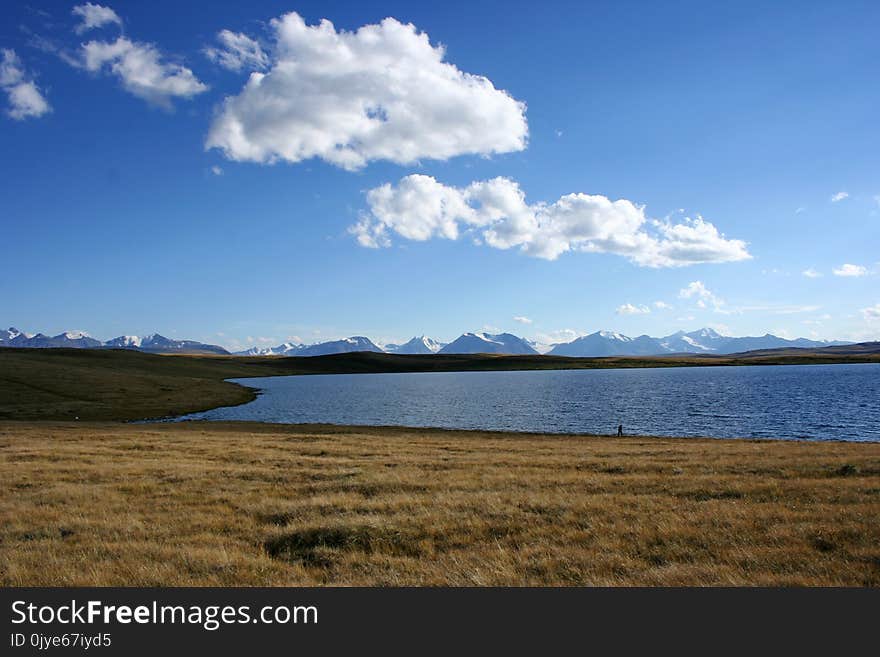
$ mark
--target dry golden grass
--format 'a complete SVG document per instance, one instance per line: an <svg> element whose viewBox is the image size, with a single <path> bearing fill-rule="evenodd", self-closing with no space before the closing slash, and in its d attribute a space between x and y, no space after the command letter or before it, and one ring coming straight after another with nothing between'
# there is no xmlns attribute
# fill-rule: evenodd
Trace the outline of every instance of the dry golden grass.
<svg viewBox="0 0 880 657"><path fill-rule="evenodd" d="M687 439L524 436L478 432L239 424L129 425L123 424L0 423L0 582L4 585L711 585L876 585L880 584L880 444L801 443Z"/></svg>

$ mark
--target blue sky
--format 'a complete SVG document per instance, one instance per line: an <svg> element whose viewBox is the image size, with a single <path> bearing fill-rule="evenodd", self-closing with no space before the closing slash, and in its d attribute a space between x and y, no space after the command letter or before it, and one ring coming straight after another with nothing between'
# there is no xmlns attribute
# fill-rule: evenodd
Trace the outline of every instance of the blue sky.
<svg viewBox="0 0 880 657"><path fill-rule="evenodd" d="M544 341L564 340L599 329L659 335L711 325L730 335L764 334L863 340L880 338L880 84L880 7L875 3L535 3L203 2L114 2L73 11L78 2L26 2L1 6L0 255L6 273L0 294L0 322L31 331L85 330L99 338L156 332L239 347L297 339L310 342L359 333L384 343L425 333L446 341L467 330L508 331Z"/></svg>

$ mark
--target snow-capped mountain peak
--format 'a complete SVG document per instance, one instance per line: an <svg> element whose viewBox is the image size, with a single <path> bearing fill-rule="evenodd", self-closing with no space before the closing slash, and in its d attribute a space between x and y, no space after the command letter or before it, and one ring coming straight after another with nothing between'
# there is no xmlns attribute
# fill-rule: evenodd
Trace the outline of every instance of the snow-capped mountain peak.
<svg viewBox="0 0 880 657"><path fill-rule="evenodd" d="M397 344L386 344L383 350L389 353L404 354L430 354L437 353L445 344L424 335L411 338L407 343Z"/></svg>
<svg viewBox="0 0 880 657"><path fill-rule="evenodd" d="M144 340L142 337L133 335L124 335L107 342L113 346L140 347Z"/></svg>
<svg viewBox="0 0 880 657"><path fill-rule="evenodd" d="M602 330L598 332L601 337L622 342L629 342L634 339L624 335L613 331Z"/></svg>
<svg viewBox="0 0 880 657"><path fill-rule="evenodd" d="M471 332L463 334L457 339L441 348L438 353L449 354L465 354L482 353L505 354L537 354L536 350L524 339L508 333L492 334L481 332Z"/></svg>

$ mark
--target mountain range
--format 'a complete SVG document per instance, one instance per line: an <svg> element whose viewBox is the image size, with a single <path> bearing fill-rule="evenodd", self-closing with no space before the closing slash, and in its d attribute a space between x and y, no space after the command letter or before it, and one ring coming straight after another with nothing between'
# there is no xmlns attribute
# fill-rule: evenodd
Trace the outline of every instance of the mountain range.
<svg viewBox="0 0 880 657"><path fill-rule="evenodd" d="M341 340L310 345L286 343L270 348L256 347L237 353L237 355L266 355L309 356L358 351L382 352L400 354L470 354L481 353L518 355L548 353L552 355L578 357L622 356L650 356L680 353L728 354L759 349L795 348L814 348L850 344L842 341L817 341L800 338L792 340L768 334L756 337L725 337L709 327L690 332L682 331L660 338L643 335L634 338L610 331L600 331L580 337L570 342L542 345L509 333L493 334L482 332L466 332L450 343L444 343L426 336L417 336L403 344L387 344L383 348L361 335Z"/></svg>
<svg viewBox="0 0 880 657"><path fill-rule="evenodd" d="M69 331L53 336L48 336L41 333L29 334L12 327L6 330L0 330L0 347L37 348L87 348L96 349L105 348L128 349L152 353L183 353L194 354L198 353L225 354L230 353L222 347L189 340L180 340L170 339L158 334L153 334L146 336L121 336L102 342L81 331Z"/></svg>
<svg viewBox="0 0 880 657"><path fill-rule="evenodd" d="M548 353L552 355L579 357L618 356L648 356L681 353L729 354L760 349L795 348L813 348L849 344L841 341L817 341L800 338L791 340L768 334L757 337L736 337L724 336L710 328L704 328L691 332L680 331L662 338L655 338L644 334L634 338L610 331L599 331L576 339L568 343L556 344Z"/></svg>
<svg viewBox="0 0 880 657"><path fill-rule="evenodd" d="M389 344L381 347L364 336L355 336L338 340L308 345L287 342L274 347L254 347L234 354L252 356L312 356L363 351L402 354L472 354L479 353L520 355L546 353L557 356L584 357L623 356L652 356L677 353L728 354L762 349L795 348L815 348L851 344L840 341L816 341L803 338L787 339L769 334L755 337L725 337L709 327L690 332L682 331L660 338L643 335L634 338L611 331L598 331L566 343L558 343L546 347L509 333L493 334L482 332L465 333L447 345L424 335L415 337L403 344ZM175 340L156 334L145 336L121 336L102 342L80 331L68 331L55 336L28 334L14 328L0 331L0 347L59 348L105 348L128 349L153 353L230 354L224 347L188 340Z"/></svg>

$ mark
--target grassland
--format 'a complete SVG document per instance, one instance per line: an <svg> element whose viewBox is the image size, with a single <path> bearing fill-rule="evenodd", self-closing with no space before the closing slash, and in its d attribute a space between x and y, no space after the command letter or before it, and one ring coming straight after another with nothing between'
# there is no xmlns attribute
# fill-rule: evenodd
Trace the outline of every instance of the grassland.
<svg viewBox="0 0 880 657"><path fill-rule="evenodd" d="M0 349L0 585L533 585L880 585L880 445L628 437L551 436L413 429L266 425L244 423L124 424L119 421L184 413L253 399L253 391L222 380L231 377L348 372L661 366L798 362L877 362L877 354L776 354L734 358L640 359L555 359L543 357L344 355L303 359L149 355L128 351L32 350Z"/></svg>
<svg viewBox="0 0 880 657"><path fill-rule="evenodd" d="M1 422L0 427L0 584L5 585L768 585L880 585L880 444L547 436L429 430L197 423L166 425Z"/></svg>

